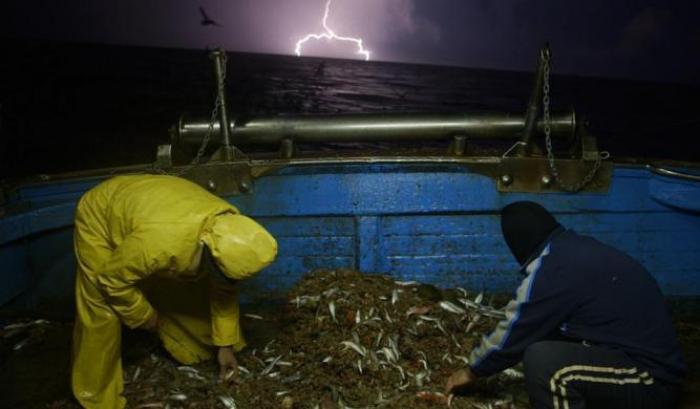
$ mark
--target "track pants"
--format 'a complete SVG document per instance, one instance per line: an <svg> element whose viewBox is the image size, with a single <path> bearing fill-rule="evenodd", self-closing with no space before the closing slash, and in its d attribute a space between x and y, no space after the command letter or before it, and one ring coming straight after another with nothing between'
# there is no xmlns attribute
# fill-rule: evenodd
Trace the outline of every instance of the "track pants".
<svg viewBox="0 0 700 409"><path fill-rule="evenodd" d="M525 369L526 384L532 407L538 409L672 409L677 407L680 393L678 386L664 383L652 378L647 371L634 362L623 352L576 342L552 341L542 341L532 345L526 350L523 361Z"/></svg>

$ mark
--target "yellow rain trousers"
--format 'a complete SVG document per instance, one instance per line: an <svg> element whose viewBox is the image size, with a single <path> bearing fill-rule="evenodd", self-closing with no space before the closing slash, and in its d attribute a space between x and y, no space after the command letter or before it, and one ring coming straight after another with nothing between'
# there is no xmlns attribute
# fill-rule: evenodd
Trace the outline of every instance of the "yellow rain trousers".
<svg viewBox="0 0 700 409"><path fill-rule="evenodd" d="M239 311L236 287L219 279L212 279L200 266L203 242L209 247L216 263L228 277L239 280L252 276L274 260L277 249L275 240L257 223L239 214L236 208L191 182L176 177L160 175L119 176L106 181L89 191L81 198L76 212L74 246L77 259L76 294L77 312L73 339L72 390L79 403L86 408L123 408L127 402L123 396L123 377L121 365L121 322L133 329L142 326L158 310L159 321L158 335L173 357L184 364L192 364L211 357L214 346L232 346L236 352L245 346L239 323Z"/></svg>

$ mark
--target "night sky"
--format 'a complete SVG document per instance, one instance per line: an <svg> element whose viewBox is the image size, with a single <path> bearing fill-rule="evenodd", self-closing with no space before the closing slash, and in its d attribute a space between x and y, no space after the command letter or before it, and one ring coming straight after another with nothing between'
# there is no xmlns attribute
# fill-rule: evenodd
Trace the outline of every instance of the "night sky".
<svg viewBox="0 0 700 409"><path fill-rule="evenodd" d="M700 0L552 0L548 1L518 0L332 0L329 24L338 35L361 37L375 60L421 63L515 70L532 70L534 52L546 41L550 41L555 55L555 68L558 73L685 83L700 83ZM323 32L321 21L326 0L122 0L116 1L74 0L49 1L33 0L3 0L0 4L0 32L4 37L34 38L64 41L197 49L220 46L232 51L280 54L293 54L295 42L306 34ZM330 57L357 58L353 43L307 43L304 53ZM199 6L221 26L202 26Z"/></svg>

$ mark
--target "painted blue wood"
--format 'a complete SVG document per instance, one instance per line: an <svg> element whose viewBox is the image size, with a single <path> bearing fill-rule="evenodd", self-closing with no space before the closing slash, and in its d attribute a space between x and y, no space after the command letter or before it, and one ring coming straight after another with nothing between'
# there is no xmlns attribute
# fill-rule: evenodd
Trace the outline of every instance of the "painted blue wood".
<svg viewBox="0 0 700 409"><path fill-rule="evenodd" d="M78 197L69 202L50 205L46 207L42 207L34 208L26 212L6 217L0 220L0 245L12 242L21 238L51 230L73 225L74 215Z"/></svg>
<svg viewBox="0 0 700 409"><path fill-rule="evenodd" d="M14 199L20 201L30 201L35 204L50 203L60 201L77 200L86 191L98 184L103 179L99 178L86 181L73 181L57 182L27 186L17 190Z"/></svg>
<svg viewBox="0 0 700 409"><path fill-rule="evenodd" d="M0 304L1 305L17 296L27 289L31 283L32 276L28 260L28 249L26 243L19 241L0 247Z"/></svg>
<svg viewBox="0 0 700 409"><path fill-rule="evenodd" d="M493 180L455 165L396 165L376 164L288 167L256 180L253 193L227 198L245 213L257 218L279 241L279 257L272 265L246 284L247 293L250 297L280 295L308 271L318 268L354 268L370 273L387 273L398 279L423 281L445 287L459 285L492 291L512 291L520 280L515 263L501 238L498 213L501 207L516 200L535 200L551 210L563 224L583 234L589 234L628 253L650 269L665 292L670 295L700 295L700 213L698 209L700 185L654 175L642 168L616 168L609 193L605 194L498 194ZM38 297L60 297L70 293L74 267L71 248L71 235L73 214L78 197L98 181L26 187L18 190L15 200L31 210L0 219L0 258L4 288L15 288L0 294L0 305L18 291L28 290Z"/></svg>
<svg viewBox="0 0 700 409"><path fill-rule="evenodd" d="M662 204L682 210L700 212L700 191L697 187L697 182L683 181L666 177L657 177L650 181L650 196Z"/></svg>
<svg viewBox="0 0 700 409"><path fill-rule="evenodd" d="M383 255L382 250L382 242L380 234L380 218L375 216L361 216L357 218L357 229L358 261L357 266L360 271L377 272Z"/></svg>

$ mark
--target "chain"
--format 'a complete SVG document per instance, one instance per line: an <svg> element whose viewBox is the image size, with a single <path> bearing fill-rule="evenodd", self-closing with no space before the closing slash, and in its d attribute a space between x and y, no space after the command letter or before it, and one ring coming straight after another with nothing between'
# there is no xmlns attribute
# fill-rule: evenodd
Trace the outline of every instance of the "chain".
<svg viewBox="0 0 700 409"><path fill-rule="evenodd" d="M543 107L545 141L546 143L547 157L553 178L563 190L573 193L579 192L590 183L597 173L602 163L602 160L608 159L610 155L606 151L598 153L592 168L588 174L584 176L582 180L572 185L565 184L561 181L559 171L556 165L552 147L551 128L550 99L550 74L551 68L550 61L551 57L549 52L544 52L543 56L544 62Z"/></svg>
<svg viewBox="0 0 700 409"><path fill-rule="evenodd" d="M181 176L188 172L197 165L199 164L208 146L221 106L221 96L224 92L227 69L227 56L225 52L221 52L222 58L221 56L222 65L220 73L220 78L217 79L217 86L219 87L213 108L211 112L210 119L207 131L197 152L197 153L189 165L176 172L169 172L154 164L153 169L156 173L177 176Z"/></svg>

